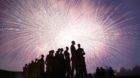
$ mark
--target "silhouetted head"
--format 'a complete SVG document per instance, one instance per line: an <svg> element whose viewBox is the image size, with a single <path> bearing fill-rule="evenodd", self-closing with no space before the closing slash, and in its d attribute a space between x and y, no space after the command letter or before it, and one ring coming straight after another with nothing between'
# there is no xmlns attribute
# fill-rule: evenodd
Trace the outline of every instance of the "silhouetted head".
<svg viewBox="0 0 140 78"><path fill-rule="evenodd" d="M34 63L33 59L31 63Z"/></svg>
<svg viewBox="0 0 140 78"><path fill-rule="evenodd" d="M35 60L36 61L38 61L37 57Z"/></svg>
<svg viewBox="0 0 140 78"><path fill-rule="evenodd" d="M63 52L63 48L61 48L60 52L61 50L61 54Z"/></svg>
<svg viewBox="0 0 140 78"><path fill-rule="evenodd" d="M112 67L109 67L109 70L113 70Z"/></svg>
<svg viewBox="0 0 140 78"><path fill-rule="evenodd" d="M59 54L60 53L60 49L58 48L56 52L55 53L55 54Z"/></svg>
<svg viewBox="0 0 140 78"><path fill-rule="evenodd" d="M60 52L60 49L59 49L55 52L58 53Z"/></svg>
<svg viewBox="0 0 140 78"><path fill-rule="evenodd" d="M104 70L104 68L102 67L100 67L100 70Z"/></svg>
<svg viewBox="0 0 140 78"><path fill-rule="evenodd" d="M70 50L69 49L66 45L66 50Z"/></svg>
<svg viewBox="0 0 140 78"><path fill-rule="evenodd" d="M82 47L80 46L82 45L78 44L78 48Z"/></svg>
<svg viewBox="0 0 140 78"><path fill-rule="evenodd" d="M54 50L52 50L51 52L53 55L54 51Z"/></svg>
<svg viewBox="0 0 140 78"><path fill-rule="evenodd" d="M51 51L49 51L49 54L51 54Z"/></svg>
<svg viewBox="0 0 140 78"><path fill-rule="evenodd" d="M26 67L29 65L25 64Z"/></svg>
<svg viewBox="0 0 140 78"><path fill-rule="evenodd" d="M54 52L54 50L50 50L49 53L49 54L53 54Z"/></svg>
<svg viewBox="0 0 140 78"><path fill-rule="evenodd" d="M75 41L70 42L73 44L71 45L75 45Z"/></svg>
<svg viewBox="0 0 140 78"><path fill-rule="evenodd" d="M41 58L44 58L44 55L41 55Z"/></svg>
<svg viewBox="0 0 140 78"><path fill-rule="evenodd" d="M61 51L61 48L59 48L58 51Z"/></svg>

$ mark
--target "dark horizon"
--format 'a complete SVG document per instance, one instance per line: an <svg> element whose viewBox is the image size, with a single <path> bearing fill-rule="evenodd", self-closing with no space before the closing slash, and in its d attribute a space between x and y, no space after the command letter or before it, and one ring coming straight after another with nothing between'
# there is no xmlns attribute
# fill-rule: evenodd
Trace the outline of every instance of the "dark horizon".
<svg viewBox="0 0 140 78"><path fill-rule="evenodd" d="M115 73L115 77L112 78L139 78L140 76L140 66L136 66L138 67L132 68L134 69L130 71L130 69L126 69L122 68L122 69L119 73L118 71L116 75ZM5 78L10 78L8 77L13 78L18 78L16 77L20 78L24 78L23 74L24 76L23 72L15 72L3 70L0 70L0 77ZM96 76L97 72L93 73L88 73L88 78L96 78ZM104 76L101 78L109 78L105 76ZM87 78L86 76L85 78ZM114 72L115 72L115 71L114 70ZM98 78L98 77L97 76L97 78Z"/></svg>

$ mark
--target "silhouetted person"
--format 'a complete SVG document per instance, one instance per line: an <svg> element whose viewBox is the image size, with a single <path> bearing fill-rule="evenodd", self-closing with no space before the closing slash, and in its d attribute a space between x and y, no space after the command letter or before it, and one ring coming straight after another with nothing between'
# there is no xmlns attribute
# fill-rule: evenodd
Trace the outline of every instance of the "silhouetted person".
<svg viewBox="0 0 140 78"><path fill-rule="evenodd" d="M60 55L61 49L60 48L56 51L54 59L55 63L55 67L54 70L55 74L55 78L61 77L60 76L61 66L60 59Z"/></svg>
<svg viewBox="0 0 140 78"><path fill-rule="evenodd" d="M113 67L109 67L108 72L109 78L113 78L115 75L114 76L114 72L112 68Z"/></svg>
<svg viewBox="0 0 140 78"><path fill-rule="evenodd" d="M75 41L72 41L72 44L70 48L71 48L71 52L72 58L71 56L72 64L71 77L73 78L74 76L74 71L75 69L77 75L77 68L76 63L77 59L76 58L76 54Z"/></svg>
<svg viewBox="0 0 140 78"><path fill-rule="evenodd" d="M34 67L35 71L35 76L36 74L35 78L39 78L39 68L38 59L36 57L35 62L35 69Z"/></svg>
<svg viewBox="0 0 140 78"><path fill-rule="evenodd" d="M96 72L95 76L99 76L100 75L100 71L99 67L96 68Z"/></svg>
<svg viewBox="0 0 140 78"><path fill-rule="evenodd" d="M32 78L31 72L32 74L32 68L31 63L29 63L28 68L29 72L28 70L29 73L28 78Z"/></svg>
<svg viewBox="0 0 140 78"><path fill-rule="evenodd" d="M100 67L100 76L106 76L106 72L104 68L102 67Z"/></svg>
<svg viewBox="0 0 140 78"><path fill-rule="evenodd" d="M67 46L65 51L63 51L63 48L59 48L56 52L54 57L54 50L49 51L49 53L46 57L46 59L44 62L44 55L41 55L41 58L39 59L36 58L35 61L30 61L32 62L27 65L27 63L23 69L23 78L44 78L45 76L44 77L45 69L44 71L45 65L46 63L46 77L49 78L74 78L74 74L76 74L76 77L82 78L87 77L87 72L85 60L85 56L84 58L85 53L83 48L81 48L80 44L78 44L78 48L76 51L75 45L75 41L70 42L72 43L71 48L70 46L71 54L71 59L70 56L69 49Z"/></svg>
<svg viewBox="0 0 140 78"><path fill-rule="evenodd" d="M26 63L25 66L23 68L23 78L28 78L28 65Z"/></svg>
<svg viewBox="0 0 140 78"><path fill-rule="evenodd" d="M48 78L53 78L54 76L54 63L55 65L54 57L53 52L54 54L54 50L50 50L52 51L49 51L49 53L46 58L46 70Z"/></svg>
<svg viewBox="0 0 140 78"><path fill-rule="evenodd" d="M78 59L77 63L78 61L77 65L78 63L78 69L77 73L78 77L82 78L87 76L87 72L85 60L85 56L84 58L85 53L83 47L82 49L80 44L78 44L78 47L76 55L77 55L77 61Z"/></svg>
<svg viewBox="0 0 140 78"><path fill-rule="evenodd" d="M59 61L61 65L60 66L60 77L63 78L65 77L65 61L63 52L63 48L61 48L59 58L60 58Z"/></svg>
<svg viewBox="0 0 140 78"><path fill-rule="evenodd" d="M67 46L66 49L64 53L65 59L65 64L66 72L65 70L66 78L70 78L71 72L70 59L70 55L68 51L69 49Z"/></svg>
<svg viewBox="0 0 140 78"><path fill-rule="evenodd" d="M35 78L35 63L32 59L31 66L31 72L30 75L31 73L31 78Z"/></svg>
<svg viewBox="0 0 140 78"><path fill-rule="evenodd" d="M45 62L44 59L44 55L41 55L41 59L39 59L39 68L40 72L39 70L40 76L40 78L42 78L44 74L44 66Z"/></svg>

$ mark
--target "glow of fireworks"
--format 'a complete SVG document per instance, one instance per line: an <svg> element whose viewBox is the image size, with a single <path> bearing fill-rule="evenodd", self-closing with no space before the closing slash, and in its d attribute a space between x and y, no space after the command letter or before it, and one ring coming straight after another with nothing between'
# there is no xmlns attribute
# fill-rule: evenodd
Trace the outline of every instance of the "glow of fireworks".
<svg viewBox="0 0 140 78"><path fill-rule="evenodd" d="M57 50L57 48L65 48L65 46L70 46L73 39L76 43L80 43L85 50L86 56L87 67L90 72L94 69L90 69L99 66L116 64L121 60L123 65L123 61L121 59L125 59L124 60L126 64L126 57L129 56L129 52L125 53L125 51L133 45L133 33L129 33L129 31L134 31L134 29L130 30L131 26L127 24L134 19L129 17L129 12L124 12L120 10L120 6L107 5L103 5L101 0L97 1L93 0L2 0L6 4L1 4L4 8L0 10L0 15L1 13L0 20L0 30L1 34L0 36L1 42L0 46L1 56L11 58L2 64L6 64L12 61L12 65L20 68L26 63L28 63L35 58L39 58L41 54L48 54L48 51L52 49ZM18 64L14 64L15 61L18 61ZM123 57L123 55L127 55L126 56Z"/></svg>

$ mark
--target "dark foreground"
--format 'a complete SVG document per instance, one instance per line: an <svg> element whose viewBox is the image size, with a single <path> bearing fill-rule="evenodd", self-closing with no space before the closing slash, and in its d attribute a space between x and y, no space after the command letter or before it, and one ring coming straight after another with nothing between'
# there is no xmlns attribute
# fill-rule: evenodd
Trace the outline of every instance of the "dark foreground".
<svg viewBox="0 0 140 78"><path fill-rule="evenodd" d="M0 70L0 78L22 78L22 73L20 72L16 72L10 71Z"/></svg>
<svg viewBox="0 0 140 78"><path fill-rule="evenodd" d="M10 71L0 70L0 78L22 78L22 72L14 72ZM117 78L140 78L140 76L116 76L118 77L114 77ZM86 78L107 78L105 77L94 77L89 76L89 77Z"/></svg>

